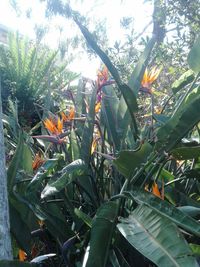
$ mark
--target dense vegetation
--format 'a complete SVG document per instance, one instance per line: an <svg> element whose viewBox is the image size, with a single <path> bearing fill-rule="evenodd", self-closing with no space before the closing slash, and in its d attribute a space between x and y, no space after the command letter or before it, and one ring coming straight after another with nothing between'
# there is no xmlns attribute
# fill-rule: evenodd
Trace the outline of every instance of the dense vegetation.
<svg viewBox="0 0 200 267"><path fill-rule="evenodd" d="M17 35L11 36L9 46L0 49L0 64L7 171L11 234L14 261L0 261L0 266L45 266L128 267L140 266L177 267L192 267L199 266L200 248L200 201L200 127L200 99L199 86L200 64L200 38L196 36L199 29L194 6L183 9L183 14L188 20L190 38L185 43L180 30L180 46L175 50L174 42L168 43L164 41L173 3L167 1L166 6L162 5L163 1L154 1L153 35L147 40L143 40L144 51L134 50L134 67L125 65L126 56L124 50L122 59L115 57L111 50L108 55L84 24L84 19L67 4L63 5L61 1L50 0L48 4L48 11L53 15L59 14L74 21L80 30L88 45L102 60L102 68L98 71L96 82L81 77L78 86L71 86L70 82L78 76L66 69L68 63L58 60L58 52L54 52L38 43L35 45ZM173 24L186 27L177 12ZM177 8L186 1L175 1ZM173 57L171 50L176 52Z"/></svg>

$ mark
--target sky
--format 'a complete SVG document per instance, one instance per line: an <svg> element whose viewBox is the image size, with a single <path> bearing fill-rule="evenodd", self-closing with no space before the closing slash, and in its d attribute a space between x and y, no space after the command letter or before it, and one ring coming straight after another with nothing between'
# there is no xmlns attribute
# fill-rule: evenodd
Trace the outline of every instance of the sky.
<svg viewBox="0 0 200 267"><path fill-rule="evenodd" d="M115 40L124 40L124 32L120 27L120 18L127 16L134 17L134 27L137 32L141 32L151 19L152 11L152 5L148 2L144 4L142 0L71 0L71 4L72 8L79 11L83 15L99 20L106 19L107 30L111 47ZM60 17L57 17L48 22L45 16L45 3L42 3L38 0L17 0L20 11L18 15L10 4L10 0L0 0L0 24L2 24L13 30L17 30L24 35L28 35L29 37L34 39L35 36L34 25L50 25L50 30L46 36L44 41L51 47L56 49L59 37L59 27L61 26L65 29L61 36L69 38L79 31L76 26L72 26L72 23ZM70 68L75 71L82 73L85 77L94 78L100 61L94 58L89 60L86 54L83 54L82 56L71 64ZM31 19L28 19L26 15L27 10L31 10Z"/></svg>

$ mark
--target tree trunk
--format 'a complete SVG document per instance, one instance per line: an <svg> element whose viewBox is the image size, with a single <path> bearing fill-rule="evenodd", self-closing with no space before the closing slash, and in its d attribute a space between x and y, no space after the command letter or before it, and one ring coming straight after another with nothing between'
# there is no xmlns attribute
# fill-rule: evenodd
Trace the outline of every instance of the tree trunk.
<svg viewBox="0 0 200 267"><path fill-rule="evenodd" d="M2 117L2 113L1 92L1 78L0 81L0 260L7 259L12 259L12 251L11 244L10 231L9 212L8 203L7 182L6 169L5 160L5 156L4 137L3 128Z"/></svg>

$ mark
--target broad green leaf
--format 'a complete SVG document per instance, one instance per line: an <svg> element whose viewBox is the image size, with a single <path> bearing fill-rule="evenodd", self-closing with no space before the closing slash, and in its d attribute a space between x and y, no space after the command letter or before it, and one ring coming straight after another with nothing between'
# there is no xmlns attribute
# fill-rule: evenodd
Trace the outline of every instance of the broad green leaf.
<svg viewBox="0 0 200 267"><path fill-rule="evenodd" d="M175 223L179 226L192 233L198 236L200 236L200 223L189 216L172 205L166 201L161 199L146 191L138 188L139 189L135 189L130 192L124 192L125 195L132 198L137 202L140 204L145 204L149 207L157 212Z"/></svg>
<svg viewBox="0 0 200 267"><path fill-rule="evenodd" d="M32 153L29 147L27 146L29 145L23 144L23 149L21 165L20 167L23 168L21 169L30 174L34 173L33 172L32 163L33 160L32 159Z"/></svg>
<svg viewBox="0 0 200 267"><path fill-rule="evenodd" d="M174 115L162 126L158 129L157 134L157 141L155 147L156 150L161 151L166 150L164 151L168 152L175 147L188 132L199 122L200 118L200 111L199 107L200 103L200 95L199 93L200 87L198 87L193 90L192 91L185 100L178 108Z"/></svg>
<svg viewBox="0 0 200 267"><path fill-rule="evenodd" d="M164 125L169 119L169 117L163 114L153 114L153 117L156 121L157 122L161 125Z"/></svg>
<svg viewBox="0 0 200 267"><path fill-rule="evenodd" d="M131 117L129 112L128 112L126 103L123 97L122 95L119 101L117 113L117 132L119 137L121 141L121 143L123 142L126 136L128 131L128 127L131 123Z"/></svg>
<svg viewBox="0 0 200 267"><path fill-rule="evenodd" d="M176 94L178 92L187 85L191 83L194 79L195 78L194 73L192 70L189 70L187 71L181 75L179 79L175 81L172 85L172 90L173 94Z"/></svg>
<svg viewBox="0 0 200 267"><path fill-rule="evenodd" d="M122 234L128 241L135 248L146 257L155 263L158 267L186 267L190 266L197 267L198 265L195 258L192 254L192 252L187 243L174 223L165 217L159 214L154 210L150 208L145 205L140 205L129 215L128 219L122 218L120 223L117 226L119 230Z"/></svg>
<svg viewBox="0 0 200 267"><path fill-rule="evenodd" d="M129 80L128 85L132 90L135 94L137 97L140 87L141 87L141 83L144 73L145 70L147 66L151 52L156 42L156 39L154 35L149 41L146 46L144 51L141 56L140 54L139 60Z"/></svg>
<svg viewBox="0 0 200 267"><path fill-rule="evenodd" d="M114 160L113 159L113 163L121 174L123 174L126 178L130 178L133 174L136 169L137 168L141 166L141 164L146 162L148 158L148 157L152 151L152 146L148 143L146 143L142 145L136 150L126 150L122 151L119 153L119 157Z"/></svg>
<svg viewBox="0 0 200 267"><path fill-rule="evenodd" d="M11 261L5 260L0 260L0 267L34 267L39 266L33 263L30 263L22 262L15 260Z"/></svg>
<svg viewBox="0 0 200 267"><path fill-rule="evenodd" d="M21 134L20 136L16 150L13 158L10 164L9 165L7 172L8 182L8 192L10 193L12 190L16 178L17 172L21 165L23 149L23 137Z"/></svg>
<svg viewBox="0 0 200 267"><path fill-rule="evenodd" d="M118 125L117 124L117 109L119 102L119 101L113 88L114 87L108 86L107 86L103 88L103 90L104 96L102 102L102 112L105 119L105 123L109 134L110 134L115 150L119 150L120 148L120 141L117 130Z"/></svg>
<svg viewBox="0 0 200 267"><path fill-rule="evenodd" d="M22 170L27 173L32 174L33 170L32 169L32 154L30 148L25 144L23 138L24 140L22 133L19 138L17 147L13 158L9 166L7 171L8 183L8 191L11 192L13 187L16 182L17 171Z"/></svg>
<svg viewBox="0 0 200 267"><path fill-rule="evenodd" d="M113 234L115 227L118 209L118 205L114 202L108 202L104 204L98 209L96 214L93 220L92 225L90 243L89 256L87 262L85 266L88 267L105 267L106 265L109 253L109 250Z"/></svg>
<svg viewBox="0 0 200 267"><path fill-rule="evenodd" d="M79 177L83 175L86 171L86 169L87 169L84 161L80 159L78 159L68 165L64 168L63 169L60 177L55 181L54 180L49 182L44 189L41 194L41 198L44 198L48 196L53 195L57 193L63 189L70 183L72 182Z"/></svg>
<svg viewBox="0 0 200 267"><path fill-rule="evenodd" d="M194 44L188 55L188 63L190 67L194 72L199 73L200 71L200 36L199 36L194 43Z"/></svg>
<svg viewBox="0 0 200 267"><path fill-rule="evenodd" d="M61 242L65 242L66 240L67 239L75 235L71 228L62 212L61 208L55 203L51 202L47 202L42 205L40 204L43 211L46 217L45 224L46 225L48 229L54 237L55 239L59 239Z"/></svg>
<svg viewBox="0 0 200 267"><path fill-rule="evenodd" d="M22 205L20 210L17 209L16 204L16 200L15 200L10 197L9 200L9 206L10 222L10 226L12 235L14 236L20 248L24 250L27 254L30 254L31 252L31 233L29 228L22 218L21 213L22 212L23 213L25 208L25 212L27 212L27 207Z"/></svg>
<svg viewBox="0 0 200 267"><path fill-rule="evenodd" d="M200 155L200 146L195 146L193 147L182 147L176 148L171 151L172 156L177 159L180 160L194 159L199 157Z"/></svg>
<svg viewBox="0 0 200 267"><path fill-rule="evenodd" d="M80 158L80 149L77 138L76 134L74 130L75 129L71 129L70 134L70 145L71 157L72 161L76 160Z"/></svg>
<svg viewBox="0 0 200 267"><path fill-rule="evenodd" d="M93 139L93 135L95 119L95 112L96 94L97 90L94 86L89 108L89 109L84 126L82 137L81 150L80 152L81 158L86 163L84 164L89 165L91 154L91 147Z"/></svg>
<svg viewBox="0 0 200 267"><path fill-rule="evenodd" d="M194 217L200 214L200 208L199 208L192 206L180 206L182 207L178 207L178 209L190 216L193 217Z"/></svg>

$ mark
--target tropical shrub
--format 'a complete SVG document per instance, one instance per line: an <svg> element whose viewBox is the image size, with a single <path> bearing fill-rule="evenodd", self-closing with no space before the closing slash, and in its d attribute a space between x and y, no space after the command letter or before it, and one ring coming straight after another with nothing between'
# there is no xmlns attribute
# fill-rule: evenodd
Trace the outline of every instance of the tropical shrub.
<svg viewBox="0 0 200 267"><path fill-rule="evenodd" d="M70 9L71 15L89 44L106 65L98 72L97 82L86 85L85 81L80 81L77 93L73 96L74 100L67 109L60 113L53 114L41 121L48 134L35 135L33 128L31 136L19 130L17 149L8 169L8 184L11 219L11 230L19 248L26 252L27 261L46 266L84 266L88 267L119 266L187 266L198 266L200 225L198 221L200 212L199 195L199 122L200 118L199 103L200 42L198 38L188 56L189 72L183 74L172 86L172 92L175 96L176 103L171 109L170 96L163 105L161 112L156 112L154 104L154 92L151 86L159 74L158 70L146 71L151 50L157 45L155 36L152 36L127 83L123 83L114 65L94 40L87 28L82 25L74 12ZM151 102L151 115L140 121L140 114L137 114L141 93ZM65 15L65 9L61 10Z"/></svg>
<svg viewBox="0 0 200 267"><path fill-rule="evenodd" d="M66 87L73 80L78 76L76 74L67 70L68 62L66 61L61 62L58 57L59 51L54 51L43 45L39 42L34 43L27 38L20 36L18 33L14 34L10 33L8 46L1 46L0 51L0 67L2 87L2 99L4 112L8 110L9 97L13 101L17 101L18 109L18 114L19 120L23 126L28 126L30 127L36 124L42 116L41 108L38 108L42 105L51 110L54 106L53 101L58 100L58 92ZM37 115L39 111L40 116Z"/></svg>

